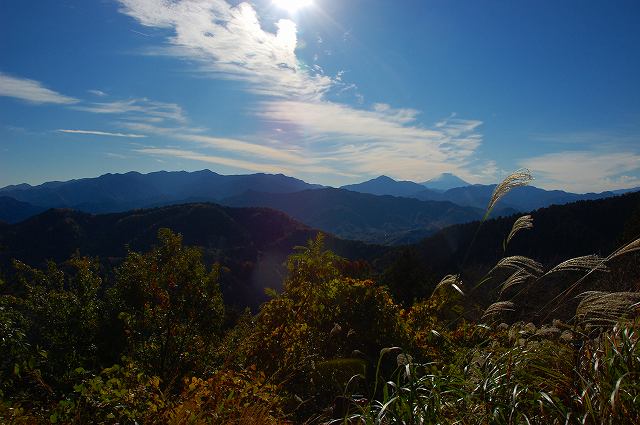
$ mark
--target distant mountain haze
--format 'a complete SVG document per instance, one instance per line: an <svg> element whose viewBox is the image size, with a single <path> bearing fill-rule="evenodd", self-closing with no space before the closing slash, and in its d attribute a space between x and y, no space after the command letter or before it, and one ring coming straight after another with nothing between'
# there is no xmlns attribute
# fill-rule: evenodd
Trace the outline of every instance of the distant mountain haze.
<svg viewBox="0 0 640 425"><path fill-rule="evenodd" d="M578 194L556 190L546 190L531 186L513 188L506 196L501 199L499 206L503 208L509 208L521 212L526 212L552 205L559 205L582 200L594 200L614 196L618 193L610 192ZM495 185L472 185L469 186L454 188L435 195L430 189L414 194L417 199L426 200L446 200L462 206L470 206L485 209L495 188Z"/></svg>
<svg viewBox="0 0 640 425"><path fill-rule="evenodd" d="M361 183L342 186L341 188L344 189L364 193L368 193L378 195L385 195L413 197L417 194L426 190L437 192L432 196L437 196L436 193L457 187L467 186L470 184L451 173L443 173L436 177L421 183L417 183L410 181L397 181L387 176L381 176Z"/></svg>
<svg viewBox="0 0 640 425"><path fill-rule="evenodd" d="M40 207L73 208L88 212L115 212L155 205L182 202L186 200L198 200L215 201L239 194L249 190L258 190L273 193L293 192L322 186L309 184L301 180L279 174L221 175L209 170L192 172L169 172L163 171L144 174L133 172L122 174L106 174L96 178L89 178L60 182L49 182L38 186L18 185L0 189L2 195Z"/></svg>
<svg viewBox="0 0 640 425"><path fill-rule="evenodd" d="M156 207L191 202L214 202L237 206L254 206L278 209L308 225L346 238L384 244L400 244L414 242L448 225L475 220L481 216L496 185L468 185L465 181L448 172L421 184L410 181L397 181L387 176L382 176L357 184L347 185L339 189L328 188L280 174L222 175L209 170L193 171L109 174L94 178L49 182L35 186L20 184L0 188L0 221L15 223L39 213L48 208L71 208L90 213L122 212L138 208ZM502 216L575 201L605 198L629 191L624 190L598 193L577 194L556 190L549 191L531 186L515 188L500 201L492 216Z"/></svg>
<svg viewBox="0 0 640 425"><path fill-rule="evenodd" d="M639 237L640 233L640 191L611 197L591 200L582 200L561 205L555 205L531 211L534 228L520 232L510 243L506 254L503 248L503 243L518 215L490 219L483 223L477 235L475 233L479 223L463 223L446 228L420 242L420 248L448 264L451 268L442 272L452 272L463 258L475 234L476 239L469 254L473 261L481 264L492 265L504 255L525 255L537 260L548 266L572 257L591 254L598 254L605 257L617 248Z"/></svg>
<svg viewBox="0 0 640 425"><path fill-rule="evenodd" d="M469 184L451 173L445 173L421 184L408 181L396 181L388 177L383 176L357 184L343 186L344 189L365 193L384 194L388 195L409 197L427 201L446 201L462 206L466 206L484 209L486 208L496 185ZM503 215L515 212L526 212L552 205L559 205L582 200L589 200L605 198L620 194L638 190L638 188L596 193L577 194L558 190L546 190L532 186L516 187L501 200L495 215Z"/></svg>
<svg viewBox="0 0 640 425"><path fill-rule="evenodd" d="M65 209L52 209L17 224L0 224L0 267L8 273L12 257L40 267L47 260L64 261L77 251L80 255L99 256L110 266L118 264L126 254L128 245L132 250L147 250L155 243L158 228L167 227L183 235L185 244L202 247L206 262L219 262L230 269L223 277L223 293L228 304L254 307L264 300L264 287L278 287L285 273L284 262L295 246L303 245L319 231L272 209L264 208L234 208L211 204L196 203L118 213L96 215ZM327 246L341 256L354 260L362 259L371 262L379 272L398 262L404 272L397 276L385 274L383 281L394 287L404 286L412 293L411 285L415 285L416 296L427 296L442 275L456 272L468 252L468 267L489 267L504 255L520 254L533 257L548 267L570 257L595 253L605 256L617 247L637 237L640 230L640 192L592 201L583 201L541 209L532 213L534 227L517 235L504 253L503 242L517 216L488 220L479 229L477 221L447 227L413 245L400 247L373 245L327 236ZM364 209L379 198L390 202L379 216L365 217L366 225L383 228L394 213L410 222L397 205L418 209L419 200L354 193L337 189L318 189L289 194L272 195L255 192L238 197L235 202L256 202L264 197L282 208L292 208L291 214L309 214L325 203L334 202L337 208L326 213L319 212L317 220L331 216L326 225L337 225L342 217L345 226L354 226L363 210L351 206L349 202L364 203ZM447 214L444 209L433 214ZM451 210L458 214L465 210ZM414 258L409 264L406 258Z"/></svg>
<svg viewBox="0 0 640 425"><path fill-rule="evenodd" d="M416 193L425 190L425 187L417 183L409 181L397 181L387 176L383 175L371 180L366 181L361 183L342 186L341 189L344 189L356 192L373 194L376 195L386 195L412 197Z"/></svg>
<svg viewBox="0 0 640 425"><path fill-rule="evenodd" d="M31 204L17 200L7 196L2 196L2 192L0 192L0 220L9 223L16 223L39 213L43 212L46 208L35 206Z"/></svg>
<svg viewBox="0 0 640 425"><path fill-rule="evenodd" d="M421 201L416 199L386 195L380 196L341 189L325 188L291 193L271 194L253 191L221 201L226 205L249 207L267 207L282 211L308 225L334 234L343 238L352 239L381 244L398 244L414 242L447 226L479 219L484 212L479 209L459 206L449 202L433 201Z"/></svg>

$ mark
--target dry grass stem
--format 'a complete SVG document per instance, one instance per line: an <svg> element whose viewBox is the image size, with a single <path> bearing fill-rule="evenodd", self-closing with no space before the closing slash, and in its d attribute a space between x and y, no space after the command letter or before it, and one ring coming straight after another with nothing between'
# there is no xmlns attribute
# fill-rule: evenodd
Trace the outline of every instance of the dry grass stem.
<svg viewBox="0 0 640 425"><path fill-rule="evenodd" d="M520 169L506 177L501 183L497 185L488 204L487 209L485 214L485 218L488 217L491 212L500 199L513 189L517 187L524 186L530 183L534 179L528 169Z"/></svg>
<svg viewBox="0 0 640 425"><path fill-rule="evenodd" d="M640 292L611 292L613 293L594 291L580 294L581 300L576 310L576 319L589 327L608 326L614 325L622 319L636 314L634 305L640 302Z"/></svg>
<svg viewBox="0 0 640 425"><path fill-rule="evenodd" d="M608 257L607 256L607 260L610 260L619 256L623 255L640 250L640 238L638 238L613 253Z"/></svg>
<svg viewBox="0 0 640 425"><path fill-rule="evenodd" d="M530 214L520 217L515 221L509 234L506 240L505 247L506 247L514 236L521 230L529 229L533 228L533 220Z"/></svg>
<svg viewBox="0 0 640 425"><path fill-rule="evenodd" d="M562 301L593 273L597 269L589 269L587 273L555 297L544 306L543 309L547 307L553 303L557 303L557 307L544 317L545 319L554 311L558 309L561 305ZM623 255L640 250L640 237L610 254L604 261L606 262Z"/></svg>
<svg viewBox="0 0 640 425"><path fill-rule="evenodd" d="M490 317L494 316L506 311L515 311L515 304L510 301L500 301L490 305L485 311L482 316L483 320Z"/></svg>
<svg viewBox="0 0 640 425"><path fill-rule="evenodd" d="M443 288L450 286L462 295L464 295L461 289L462 283L462 279L461 281L460 275L446 275L436 286L433 291L432 296L433 296Z"/></svg>
<svg viewBox="0 0 640 425"><path fill-rule="evenodd" d="M502 259L497 263L489 273L490 274L496 270L502 268L508 268L518 270L524 270L531 274L535 276L540 275L543 271L542 265L538 262L530 258L523 256L510 256Z"/></svg>
<svg viewBox="0 0 640 425"><path fill-rule="evenodd" d="M583 300L586 298L594 296L604 295L608 293L609 292L599 291L586 291L579 294L574 298L578 299Z"/></svg>
<svg viewBox="0 0 640 425"><path fill-rule="evenodd" d="M510 288L521 284L526 282L534 277L524 269L520 269L515 272L503 283L500 291L500 295L501 295Z"/></svg>
<svg viewBox="0 0 640 425"><path fill-rule="evenodd" d="M597 271L608 272L609 270L605 264L605 260L597 255L588 255L574 258L565 261L557 265L544 274L547 275L558 272L569 271Z"/></svg>

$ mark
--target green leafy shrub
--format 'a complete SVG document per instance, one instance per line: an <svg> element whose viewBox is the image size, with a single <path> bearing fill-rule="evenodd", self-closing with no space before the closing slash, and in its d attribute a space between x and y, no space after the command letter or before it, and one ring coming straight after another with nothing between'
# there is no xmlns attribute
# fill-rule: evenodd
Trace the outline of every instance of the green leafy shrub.
<svg viewBox="0 0 640 425"><path fill-rule="evenodd" d="M224 315L224 307L218 282L220 266L209 270L203 265L201 252L195 248L183 246L181 236L162 228L157 235L161 244L148 253L130 252L124 262L117 270L114 292L116 303L115 310L124 324L129 356L142 364L147 374L159 376L164 387L178 385L182 377L188 374L202 372L213 363L213 356L221 335L221 326Z"/></svg>
<svg viewBox="0 0 640 425"><path fill-rule="evenodd" d="M134 362L127 358L123 358L123 365L117 364L102 370L97 376L93 376L88 372L80 369L76 372L87 376L80 383L74 386L74 392L58 403L50 414L49 419L53 423L147 423L155 421L163 411L167 405L166 397L160 389L160 378L147 376Z"/></svg>
<svg viewBox="0 0 640 425"><path fill-rule="evenodd" d="M2 338L2 386L9 385L12 389L4 388L5 395L32 402L55 396L56 391L64 392L71 389L75 380L75 368L94 368L100 361L105 352L99 338L104 316L104 304L100 298L100 292L103 288L102 280L98 275L98 263L87 258L73 258L64 265L70 270L65 274L55 263L50 263L44 272L19 262L15 263L16 273L16 295L6 294L0 297L0 326L6 329L6 338Z"/></svg>
<svg viewBox="0 0 640 425"><path fill-rule="evenodd" d="M341 359L362 358L374 358L377 352L390 341L402 345L409 342L406 327L401 317L401 311L384 288L375 285L372 281L341 277L338 265L341 260L323 248L321 235L299 253L289 258L289 276L285 283L283 293L276 296L262 307L255 320L255 330L244 343L244 353L249 363L254 364L277 380L287 382L285 388L308 406L313 405L317 407L327 403L336 395L335 383L328 379L313 380L318 377L317 365L327 365L326 361ZM349 377L334 369L333 378L341 377L345 384Z"/></svg>

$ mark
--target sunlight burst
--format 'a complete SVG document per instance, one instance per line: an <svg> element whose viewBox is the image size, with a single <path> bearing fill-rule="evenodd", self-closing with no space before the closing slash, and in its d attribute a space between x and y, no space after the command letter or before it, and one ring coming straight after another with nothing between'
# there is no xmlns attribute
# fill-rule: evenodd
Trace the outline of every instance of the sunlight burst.
<svg viewBox="0 0 640 425"><path fill-rule="evenodd" d="M280 8L285 10L290 13L294 13L302 8L310 6L313 2L313 0L273 0L273 3Z"/></svg>

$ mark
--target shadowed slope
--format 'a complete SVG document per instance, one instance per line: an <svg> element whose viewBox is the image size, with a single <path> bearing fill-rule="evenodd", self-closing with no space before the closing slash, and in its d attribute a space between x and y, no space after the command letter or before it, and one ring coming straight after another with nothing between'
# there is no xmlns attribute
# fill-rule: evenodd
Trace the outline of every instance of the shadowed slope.
<svg viewBox="0 0 640 425"><path fill-rule="evenodd" d="M18 224L0 226L0 262L6 268L10 259L15 258L30 264L41 265L45 260L64 261L77 252L82 255L98 256L109 265L117 264L126 253L126 246L137 251L147 250L156 242L158 229L165 227L183 235L185 245L201 246L207 262L219 262L231 270L223 277L223 291L227 303L242 306L255 306L265 299L263 291L264 287L279 287L284 272L283 263L295 246L302 245L315 236L317 231L291 219L283 213L263 208L233 208L210 204L185 204L173 206L111 214L97 215L62 209L52 209ZM326 244L340 255L355 259L371 259L381 255L383 248L350 241L345 241L329 236Z"/></svg>

